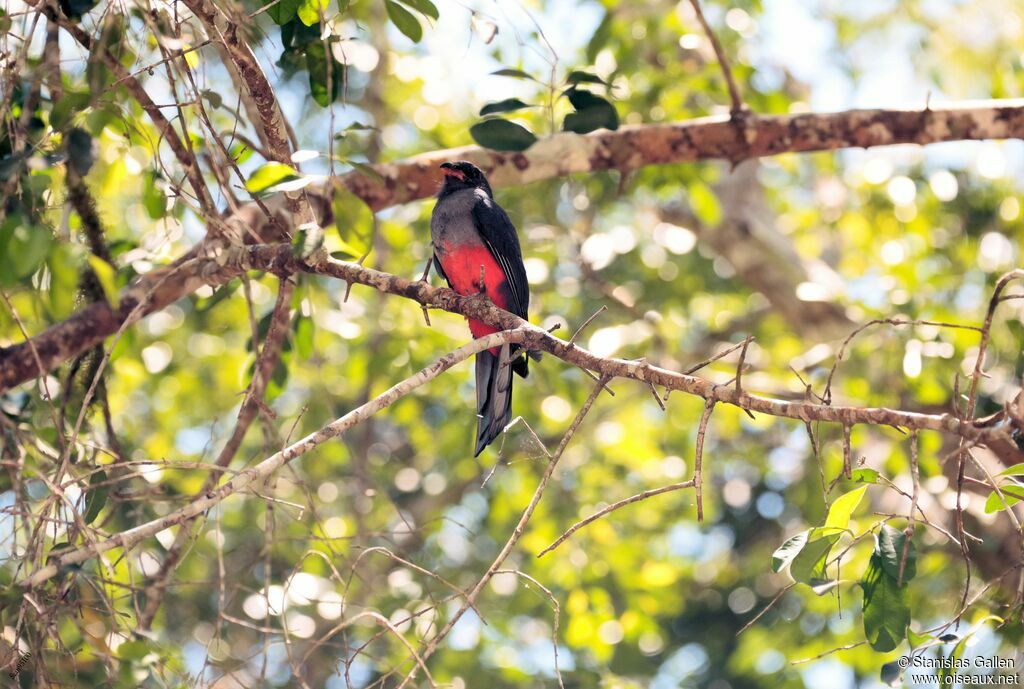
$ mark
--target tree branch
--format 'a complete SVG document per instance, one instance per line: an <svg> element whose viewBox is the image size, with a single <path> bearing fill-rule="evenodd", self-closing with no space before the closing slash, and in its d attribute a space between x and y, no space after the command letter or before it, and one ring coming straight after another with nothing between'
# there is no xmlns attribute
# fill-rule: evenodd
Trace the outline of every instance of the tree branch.
<svg viewBox="0 0 1024 689"><path fill-rule="evenodd" d="M518 329L525 332L524 341L529 348L546 351L568 363L603 376L628 378L745 409L778 417L854 425L861 424L890 426L947 433L982 444L1010 443L1007 429L998 427L986 427L951 414L927 414L882 408L837 406L763 397L697 377L651 365L646 362L597 356L576 345L557 338L547 331L495 306L489 299L480 295L462 296L451 290L375 270L355 263L326 259L313 265L296 258L288 245L257 245L246 247L230 247L211 259L194 259L175 269L179 281L203 280L202 275L219 284L247 270L262 270L285 276L300 272L330 276L352 283L370 286L382 292L405 297L430 308L438 308L475 319L504 330ZM40 358L52 356L52 352L39 350ZM29 368L36 368L29 353ZM11 355L2 354L0 365Z"/></svg>
<svg viewBox="0 0 1024 689"><path fill-rule="evenodd" d="M671 124L627 126L614 132L602 131L587 135L559 134L539 142L524 153L509 154L469 147L430 152L401 162L375 165L383 183L355 171L339 177L331 183L344 185L375 210L431 196L439 184L438 164L447 160L468 159L485 169L493 186L513 186L574 173L614 169L624 171L652 165L701 160L774 155L787 152L803 152L910 143L924 144L958 140L1024 138L1024 100L997 100L918 111L890 110L859 110L836 113L744 117L745 141L738 136L736 124L727 117L712 117ZM81 312L34 338L43 364L47 372L117 331L131 308L124 307L145 292L152 273L123 294L116 314L104 303L90 305ZM40 374L25 343L0 350L0 392L31 379ZM160 294L147 305L140 317L160 309L205 284L220 282L174 280L164 282ZM269 226L249 203L226 223L243 228L250 223L258 234ZM324 194L306 194L306 200L320 206L313 211L323 225L330 212L330 189ZM188 259L202 254L208 243L190 252ZM287 216L276 214L277 220L285 221Z"/></svg>
<svg viewBox="0 0 1024 689"><path fill-rule="evenodd" d="M647 166L717 159L732 162L772 155L903 144L925 144L961 140L1024 138L1024 99L979 101L921 110L879 109L769 116L753 115L744 116L741 128L729 115L701 118L677 123L629 125L614 131L603 130L583 136L564 132L539 141L522 153L505 153L469 146L426 153L399 162L373 165L384 181L377 180L353 171L337 179L375 210L433 195L439 184L438 164L448 160L465 159L481 167L493 187L516 186L570 174L608 170L629 171Z"/></svg>
<svg viewBox="0 0 1024 689"><path fill-rule="evenodd" d="M88 545L48 559L48 563L21 581L20 585L30 588L49 580L68 566L82 563L98 555L116 548L129 548L173 525L180 525L206 511L228 497L268 477L285 464L337 436L393 403L460 362L481 351L507 343L521 342L524 338L524 332L511 330L496 333L474 340L446 355L412 376L403 380L371 400L255 465L236 474L228 481L177 511Z"/></svg>

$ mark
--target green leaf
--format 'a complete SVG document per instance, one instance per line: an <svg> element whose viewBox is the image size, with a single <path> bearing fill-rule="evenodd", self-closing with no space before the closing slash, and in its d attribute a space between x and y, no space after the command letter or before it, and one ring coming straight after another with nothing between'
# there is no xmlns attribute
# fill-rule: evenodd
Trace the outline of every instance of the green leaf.
<svg viewBox="0 0 1024 689"><path fill-rule="evenodd" d="M362 122L355 121L345 127L343 131L379 131L378 127L361 123Z"/></svg>
<svg viewBox="0 0 1024 689"><path fill-rule="evenodd" d="M324 229L315 223L307 223L300 226L295 230L292 241L292 251L294 256L299 259L305 259L322 246L324 242Z"/></svg>
<svg viewBox="0 0 1024 689"><path fill-rule="evenodd" d="M84 260L84 248L80 245L57 243L50 252L47 261L51 277L49 296L49 306L51 315L58 320L62 320L70 315L74 308L78 287L80 268ZM2 282L5 274L0 270L0 282ZM126 333L131 332L130 328Z"/></svg>
<svg viewBox="0 0 1024 689"><path fill-rule="evenodd" d="M435 20L439 19L439 13L435 4L430 0L400 0L402 3Z"/></svg>
<svg viewBox="0 0 1024 689"><path fill-rule="evenodd" d="M89 483L89 490L86 495L84 515L83 519L86 524L90 524L94 522L107 501L110 485L98 485L104 483L107 479L107 475L105 471L100 471L93 474Z"/></svg>
<svg viewBox="0 0 1024 689"><path fill-rule="evenodd" d="M288 365L289 353L283 352L267 384L265 399L269 402L281 394L286 388L289 375Z"/></svg>
<svg viewBox="0 0 1024 689"><path fill-rule="evenodd" d="M522 151L527 149L537 141L536 136L523 126L500 118L495 118L482 121L470 127L470 135L480 145L486 148L499 151Z"/></svg>
<svg viewBox="0 0 1024 689"><path fill-rule="evenodd" d="M368 253L372 247L376 225L373 212L365 202L342 184L335 183L332 205L337 236L331 236L327 242L328 248L335 254L342 254L334 257L348 260L357 259Z"/></svg>
<svg viewBox="0 0 1024 689"><path fill-rule="evenodd" d="M91 95L86 92L76 92L68 90L55 103L50 113L49 122L51 127L59 131L64 130L71 121L74 116L84 111L91 101Z"/></svg>
<svg viewBox="0 0 1024 689"><path fill-rule="evenodd" d="M25 219L20 216L12 216L7 219L0 233L7 241L0 240L0 244L7 244L3 256L9 259L7 269L0 273L0 284L11 287L19 280L29 277L37 270L49 253L53 238L49 230L41 226L23 224Z"/></svg>
<svg viewBox="0 0 1024 689"><path fill-rule="evenodd" d="M861 583L864 592L863 605L863 620L866 639L874 650L881 652L888 652L897 648L904 639L910 622L910 612L907 597L907 585L897 586L896 581L885 572L880 555L873 554Z"/></svg>
<svg viewBox="0 0 1024 689"><path fill-rule="evenodd" d="M596 75L581 71L575 70L569 73L566 79L566 83L573 84L587 83L607 85L606 81Z"/></svg>
<svg viewBox="0 0 1024 689"><path fill-rule="evenodd" d="M422 38L422 27L418 19L410 12L393 0L385 0L387 14L390 20L399 30L402 33L415 43L418 43Z"/></svg>
<svg viewBox="0 0 1024 689"><path fill-rule="evenodd" d="M492 72L491 75L502 76L513 78L524 79L535 81L539 81L536 78L521 70L509 68L505 68Z"/></svg>
<svg viewBox="0 0 1024 689"><path fill-rule="evenodd" d="M913 631L913 629L908 628L907 633L907 638L912 650L924 644L934 645L935 637L927 634L919 634Z"/></svg>
<svg viewBox="0 0 1024 689"><path fill-rule="evenodd" d="M991 513L1005 509L1023 500L1024 500L1024 487L1008 484L1004 484L1000 486L1001 495L995 491L990 494L985 504L985 513Z"/></svg>
<svg viewBox="0 0 1024 689"><path fill-rule="evenodd" d="M811 585L813 580L827 579L826 572L826 565L831 549L839 539L841 534L833 532L821 536L821 529L812 529L808 537L808 542L794 558L790 566L790 574L796 581Z"/></svg>
<svg viewBox="0 0 1024 689"><path fill-rule="evenodd" d="M246 162L253 155L253 150L247 145L240 142L233 145L230 151L230 155L236 164L240 165Z"/></svg>
<svg viewBox="0 0 1024 689"><path fill-rule="evenodd" d="M816 578L812 578L808 583L815 594L821 596L829 592L838 587L841 582L837 580Z"/></svg>
<svg viewBox="0 0 1024 689"><path fill-rule="evenodd" d="M563 123L563 130L583 134L602 128L613 130L617 129L619 125L619 118L613 105L607 100L588 91L574 88L567 90L566 95L577 112L567 114Z"/></svg>
<svg viewBox="0 0 1024 689"><path fill-rule="evenodd" d="M385 179L375 168L368 164L356 161L349 160L345 161L354 168L358 172L364 176L378 183L384 183Z"/></svg>
<svg viewBox="0 0 1024 689"><path fill-rule="evenodd" d="M695 180L687 185L687 191L692 209L701 223L711 227L717 226L722 220L722 210L718 198L708 185L701 181Z"/></svg>
<svg viewBox="0 0 1024 689"><path fill-rule="evenodd" d="M853 512L860 502L867 489L866 485L855 489L841 496L834 501L830 507L825 522L825 528L847 529Z"/></svg>
<svg viewBox="0 0 1024 689"><path fill-rule="evenodd" d="M773 553L771 563L772 571L777 573L782 571L800 552L806 544L810 533L808 529L789 538Z"/></svg>
<svg viewBox="0 0 1024 689"><path fill-rule="evenodd" d="M280 0L276 4L269 8L267 12L268 16L279 26L285 24L293 19L296 15L299 6L303 4L303 0Z"/></svg>
<svg viewBox="0 0 1024 689"><path fill-rule="evenodd" d="M903 553L904 545L907 541L906 534L884 523L876 537L875 553L879 556L883 568L887 574L895 580L899 582L899 568ZM917 553L912 538L909 543L902 579L904 584L916 576L916 569Z"/></svg>
<svg viewBox="0 0 1024 689"><path fill-rule="evenodd" d="M1024 476L1024 463L1019 463L1011 466L998 474L996 475L1000 477L1009 476Z"/></svg>
<svg viewBox="0 0 1024 689"><path fill-rule="evenodd" d="M880 476L879 472L873 469L867 468L861 468L852 471L851 477L854 482L859 483L875 484L878 483Z"/></svg>
<svg viewBox="0 0 1024 689"><path fill-rule="evenodd" d="M146 177L146 182L143 189L143 204L150 218L157 219L164 217L167 207L167 198L164 192L156 183L157 177L157 173L151 172Z"/></svg>
<svg viewBox="0 0 1024 689"><path fill-rule="evenodd" d="M300 61L304 54L305 47L314 43L322 43L320 36L321 32L318 25L310 26L305 25L301 20L296 17L280 27L282 44L285 50L278 62L289 72L293 72L301 67Z"/></svg>
<svg viewBox="0 0 1024 689"><path fill-rule="evenodd" d="M122 643L118 647L116 653L117 657L123 660L134 661L140 660L151 652L149 645L146 641L138 640L133 640Z"/></svg>
<svg viewBox="0 0 1024 689"><path fill-rule="evenodd" d="M299 315L296 320L295 327L294 341L297 354L303 359L309 359L313 353L313 345L314 327L313 320L306 316Z"/></svg>
<svg viewBox="0 0 1024 689"><path fill-rule="evenodd" d="M307 26L311 27L319 23L322 16L325 16L329 0L302 0L297 9L296 13L301 22Z"/></svg>
<svg viewBox="0 0 1024 689"><path fill-rule="evenodd" d="M306 49L306 67L308 72L311 96L316 103L322 107L326 107L337 98L341 91L343 71L345 67L334 60L333 56L326 51L323 43L319 42L309 44Z"/></svg>
<svg viewBox="0 0 1024 689"><path fill-rule="evenodd" d="M497 113L510 112L533 106L517 98L510 98L500 101L486 104L479 112L479 116L484 116Z"/></svg>
<svg viewBox="0 0 1024 689"><path fill-rule="evenodd" d="M257 169L249 178L246 183L246 188L250 193L261 194L268 191L272 186L300 178L300 174L291 166L278 162L269 162Z"/></svg>
<svg viewBox="0 0 1024 689"><path fill-rule="evenodd" d="M93 255L88 255L88 261L102 288L105 298L113 309L117 309L119 302L119 293L116 276L117 273L116 268L97 256Z"/></svg>
<svg viewBox="0 0 1024 689"><path fill-rule="evenodd" d="M237 291L240 283L237 281L233 281L216 289L209 297L196 297L194 303L194 308L197 313L206 313L229 297ZM247 342L247 347L251 346L251 337Z"/></svg>

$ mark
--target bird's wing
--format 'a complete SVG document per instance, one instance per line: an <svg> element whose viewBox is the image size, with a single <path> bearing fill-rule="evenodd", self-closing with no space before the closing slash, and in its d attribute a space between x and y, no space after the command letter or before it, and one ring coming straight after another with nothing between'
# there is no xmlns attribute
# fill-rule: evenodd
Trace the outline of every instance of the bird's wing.
<svg viewBox="0 0 1024 689"><path fill-rule="evenodd" d="M476 203L471 210L475 226L486 246L503 270L512 296L512 308L508 309L523 319L527 317L529 302L529 289L516 229L505 211L490 198L480 194Z"/></svg>
<svg viewBox="0 0 1024 689"><path fill-rule="evenodd" d="M443 269L440 259L435 251L433 255L433 266L435 270L440 277L445 280L450 289L452 287L451 282L448 278Z"/></svg>

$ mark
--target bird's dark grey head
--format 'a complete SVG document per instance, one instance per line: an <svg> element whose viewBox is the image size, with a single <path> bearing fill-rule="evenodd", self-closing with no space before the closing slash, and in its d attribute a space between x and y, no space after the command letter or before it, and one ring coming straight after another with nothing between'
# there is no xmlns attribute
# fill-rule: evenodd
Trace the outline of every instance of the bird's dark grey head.
<svg viewBox="0 0 1024 689"><path fill-rule="evenodd" d="M444 162L440 166L444 175L444 180L438 196L440 198L459 190L477 188L483 189L489 196L493 197L492 190L483 173L479 168L467 161Z"/></svg>

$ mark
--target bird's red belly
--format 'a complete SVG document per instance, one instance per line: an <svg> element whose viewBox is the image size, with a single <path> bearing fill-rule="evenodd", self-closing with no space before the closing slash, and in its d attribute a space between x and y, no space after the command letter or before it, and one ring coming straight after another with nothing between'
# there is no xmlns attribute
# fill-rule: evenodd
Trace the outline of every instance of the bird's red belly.
<svg viewBox="0 0 1024 689"><path fill-rule="evenodd" d="M465 295L479 294L483 284L483 290L496 305L502 308L508 307L501 287L506 281L503 271L490 251L484 246L462 246L439 247L438 256L441 266L453 289L460 294ZM478 320L468 319L471 332L476 339L499 330Z"/></svg>

